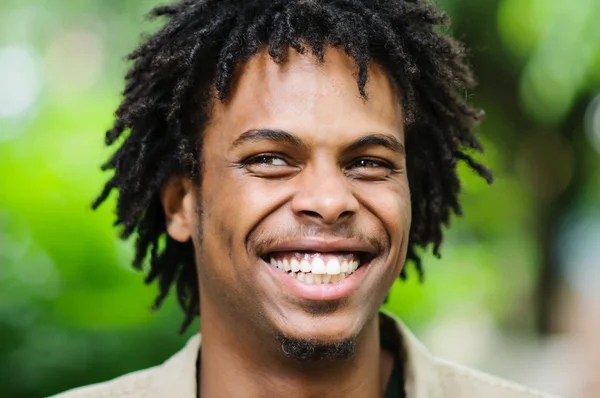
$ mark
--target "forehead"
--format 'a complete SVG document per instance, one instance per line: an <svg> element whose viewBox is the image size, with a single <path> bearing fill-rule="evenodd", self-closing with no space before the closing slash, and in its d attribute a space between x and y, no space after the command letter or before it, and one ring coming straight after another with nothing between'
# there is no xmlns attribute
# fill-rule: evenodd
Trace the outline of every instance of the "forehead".
<svg viewBox="0 0 600 398"><path fill-rule="evenodd" d="M381 132L394 134L403 139L403 116L397 93L384 70L375 64L369 66L366 90L368 97L366 101L359 93L357 79L357 67L355 62L341 50L328 48L325 53L325 62L320 64L312 54L299 54L290 48L286 61L278 64L263 50L238 67L228 99L223 103L217 101L214 105L210 124L218 127L222 139L231 142L247 130L257 128L275 128L300 134L311 134L324 140L335 140L344 135L359 136L366 133Z"/></svg>

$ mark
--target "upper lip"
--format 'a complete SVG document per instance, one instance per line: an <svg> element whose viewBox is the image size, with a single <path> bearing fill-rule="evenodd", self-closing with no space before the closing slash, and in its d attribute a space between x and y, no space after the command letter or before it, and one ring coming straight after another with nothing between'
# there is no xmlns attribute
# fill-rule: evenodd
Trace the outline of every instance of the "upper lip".
<svg viewBox="0 0 600 398"><path fill-rule="evenodd" d="M375 248L368 244L359 240L353 239L309 239L292 240L281 242L268 248L265 253L266 254L277 252L308 251L325 253L330 252L357 252L375 254Z"/></svg>

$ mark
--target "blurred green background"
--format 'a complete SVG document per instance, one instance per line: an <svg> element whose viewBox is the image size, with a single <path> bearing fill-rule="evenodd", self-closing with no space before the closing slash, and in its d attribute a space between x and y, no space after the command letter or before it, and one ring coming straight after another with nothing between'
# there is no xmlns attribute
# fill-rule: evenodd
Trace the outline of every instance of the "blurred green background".
<svg viewBox="0 0 600 398"><path fill-rule="evenodd" d="M440 260L425 255L426 281L421 287L415 277L394 287L386 308L400 315L434 353L558 394L575 396L591 389L589 380L577 370L579 335L571 333L581 318L587 320L598 299L600 247L600 2L596 0L445 0L439 5L452 16L452 33L469 45L471 61L481 86L468 98L488 112L480 131L488 152L481 158L495 170L496 182L490 187L463 169L465 217L453 220ZM112 227L114 198L95 213L89 207L107 177L98 167L112 151L103 147L103 132L110 127L120 94L127 65L123 57L136 46L141 34L158 28L143 17L159 0L27 0L3 0L0 4L0 397L41 397L159 363L179 349L197 326L185 336L176 335L182 316L171 298L158 313L150 310L157 288L143 285L143 275L130 269L131 242L119 242Z"/></svg>

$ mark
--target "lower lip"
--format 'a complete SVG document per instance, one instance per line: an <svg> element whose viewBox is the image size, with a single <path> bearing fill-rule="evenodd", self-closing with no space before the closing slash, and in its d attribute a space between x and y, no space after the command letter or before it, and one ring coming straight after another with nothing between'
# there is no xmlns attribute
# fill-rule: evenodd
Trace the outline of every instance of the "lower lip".
<svg viewBox="0 0 600 398"><path fill-rule="evenodd" d="M348 297L359 288L365 276L369 264L365 264L358 269L343 280L332 284L309 284L291 276L286 272L274 267L263 261L264 265L268 268L274 278L280 282L284 287L284 289L300 299L315 301L332 301L344 299Z"/></svg>

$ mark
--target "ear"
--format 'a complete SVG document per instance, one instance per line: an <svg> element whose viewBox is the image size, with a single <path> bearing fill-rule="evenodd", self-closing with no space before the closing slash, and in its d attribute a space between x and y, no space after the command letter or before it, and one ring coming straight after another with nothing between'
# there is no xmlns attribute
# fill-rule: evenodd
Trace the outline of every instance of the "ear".
<svg viewBox="0 0 600 398"><path fill-rule="evenodd" d="M188 178L181 176L172 176L166 181L161 189L160 196L166 219L166 226L167 232L171 238L180 242L186 242L191 238L193 231L195 213L195 202L193 184Z"/></svg>

